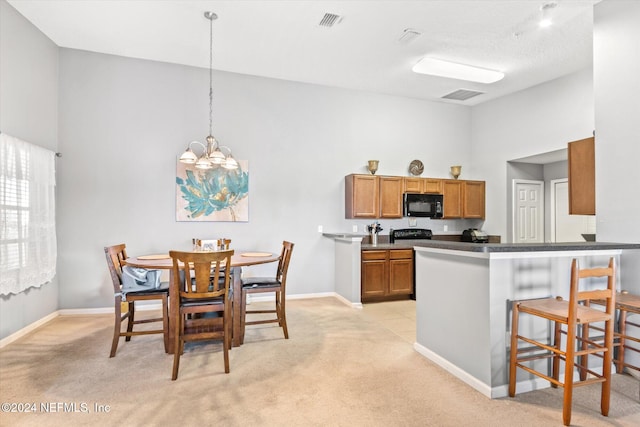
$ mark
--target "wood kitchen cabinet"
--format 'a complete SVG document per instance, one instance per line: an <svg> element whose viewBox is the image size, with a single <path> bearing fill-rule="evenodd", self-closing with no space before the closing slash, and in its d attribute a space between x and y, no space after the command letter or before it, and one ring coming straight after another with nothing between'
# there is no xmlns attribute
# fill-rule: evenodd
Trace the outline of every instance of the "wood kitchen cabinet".
<svg viewBox="0 0 640 427"><path fill-rule="evenodd" d="M413 292L414 277L413 258L413 249L392 249L388 250L366 250L361 252L361 302L381 301L408 298Z"/></svg>
<svg viewBox="0 0 640 427"><path fill-rule="evenodd" d="M402 177L390 176L381 176L353 174L345 177L345 218L402 218L403 211L402 206L403 182Z"/></svg>
<svg viewBox="0 0 640 427"><path fill-rule="evenodd" d="M442 194L442 179L430 178L404 177L404 193L421 193Z"/></svg>
<svg viewBox="0 0 640 427"><path fill-rule="evenodd" d="M345 218L377 218L379 211L379 178L373 175L361 175L353 174L345 177Z"/></svg>
<svg viewBox="0 0 640 427"><path fill-rule="evenodd" d="M415 177L406 177L403 179L404 185L404 193L423 193L423 179Z"/></svg>
<svg viewBox="0 0 640 427"><path fill-rule="evenodd" d="M402 218L403 214L403 177L381 176L379 184L379 197L380 203L379 218Z"/></svg>
<svg viewBox="0 0 640 427"><path fill-rule="evenodd" d="M485 181L443 180L444 218L468 218L485 219Z"/></svg>
<svg viewBox="0 0 640 427"><path fill-rule="evenodd" d="M568 179L569 201L569 214L578 215L595 215L595 137L579 140L568 143Z"/></svg>
<svg viewBox="0 0 640 427"><path fill-rule="evenodd" d="M462 209L462 214L463 218L470 218L485 219L485 181L463 181L462 191L462 200L463 204Z"/></svg>
<svg viewBox="0 0 640 427"><path fill-rule="evenodd" d="M443 218L461 218L463 213L462 206L462 181L456 180L443 180L443 201L444 207Z"/></svg>
<svg viewBox="0 0 640 427"><path fill-rule="evenodd" d="M443 194L444 204L444 218L468 218L485 219L485 182L447 179L371 175L357 174L353 174L345 176L345 218L349 219L358 218L403 218L403 193L420 193Z"/></svg>

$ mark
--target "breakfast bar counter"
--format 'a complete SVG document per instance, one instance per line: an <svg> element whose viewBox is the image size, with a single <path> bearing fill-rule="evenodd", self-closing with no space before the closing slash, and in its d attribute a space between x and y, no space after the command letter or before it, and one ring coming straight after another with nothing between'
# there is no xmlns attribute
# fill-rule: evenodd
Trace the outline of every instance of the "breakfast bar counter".
<svg viewBox="0 0 640 427"><path fill-rule="evenodd" d="M515 300L556 296L568 297L571 259L578 259L582 268L606 265L610 257L614 257L618 266L617 288L640 292L638 281L624 276L624 262L640 262L640 244L590 242L546 244L482 244L434 241L422 242L415 247L416 311L416 341L414 349L488 397L493 398L507 396L511 302ZM525 372L519 373L517 390L521 392L549 386L547 382L539 382ZM549 328L529 325L539 333L545 334Z"/></svg>

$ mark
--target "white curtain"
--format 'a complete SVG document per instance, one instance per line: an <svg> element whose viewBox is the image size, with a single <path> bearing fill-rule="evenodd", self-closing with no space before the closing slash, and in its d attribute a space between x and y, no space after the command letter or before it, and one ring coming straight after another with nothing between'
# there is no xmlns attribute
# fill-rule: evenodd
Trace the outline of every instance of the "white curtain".
<svg viewBox="0 0 640 427"><path fill-rule="evenodd" d="M56 261L57 253L55 227L55 153L1 132L0 137L0 295L16 294L30 287L38 287L52 280L56 272Z"/></svg>

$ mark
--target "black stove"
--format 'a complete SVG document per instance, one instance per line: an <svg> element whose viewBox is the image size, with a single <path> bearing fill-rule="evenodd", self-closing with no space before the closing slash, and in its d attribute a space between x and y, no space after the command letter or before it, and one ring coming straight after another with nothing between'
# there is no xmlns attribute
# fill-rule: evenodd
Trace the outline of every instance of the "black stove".
<svg viewBox="0 0 640 427"><path fill-rule="evenodd" d="M397 240L419 240L432 239L433 234L431 230L427 229L413 228L404 229L390 230L389 238L389 242L393 243Z"/></svg>
<svg viewBox="0 0 640 427"><path fill-rule="evenodd" d="M429 229L411 228L406 229L401 229L395 230L391 229L389 235L389 242L394 243L398 240L431 240L433 235L432 231ZM416 299L415 278L415 261L414 263L414 283L413 292L410 298L414 300Z"/></svg>

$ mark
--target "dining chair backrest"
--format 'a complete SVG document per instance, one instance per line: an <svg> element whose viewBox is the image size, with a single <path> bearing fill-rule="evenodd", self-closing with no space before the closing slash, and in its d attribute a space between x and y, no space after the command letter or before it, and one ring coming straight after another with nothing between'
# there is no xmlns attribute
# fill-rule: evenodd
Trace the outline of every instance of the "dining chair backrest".
<svg viewBox="0 0 640 427"><path fill-rule="evenodd" d="M294 243L286 241L283 241L282 249L276 273L276 278L280 281L282 288L285 288L287 274L292 252L294 245Z"/></svg>
<svg viewBox="0 0 640 427"><path fill-rule="evenodd" d="M105 247L105 252L110 275L115 293L120 293L122 282L122 262L127 258L126 247L125 243L112 246Z"/></svg>
<svg viewBox="0 0 640 427"><path fill-rule="evenodd" d="M170 255L173 261L173 277L179 281L179 290L181 298L197 299L205 299L228 295L229 290L231 257L234 253L233 249L228 251L192 252L170 251Z"/></svg>

